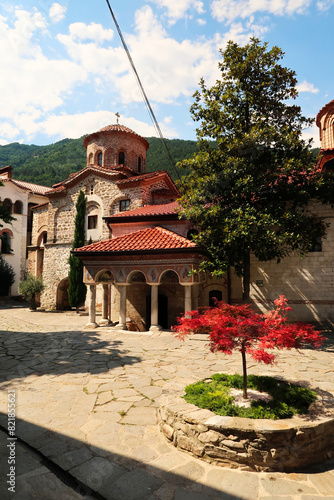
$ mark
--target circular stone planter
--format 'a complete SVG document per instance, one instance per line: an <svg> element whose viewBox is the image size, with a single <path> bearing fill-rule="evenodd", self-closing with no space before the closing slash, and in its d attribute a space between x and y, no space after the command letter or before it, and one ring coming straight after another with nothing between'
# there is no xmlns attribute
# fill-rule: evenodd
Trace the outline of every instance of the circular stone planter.
<svg viewBox="0 0 334 500"><path fill-rule="evenodd" d="M310 408L309 414L302 416L296 416L290 419L274 420L219 416L208 410L201 409L194 405L188 403L181 397L185 391L172 391L160 397L160 407L158 413L160 429L174 446L212 464L245 470L266 471L293 471L314 464L324 462L334 456L334 397L328 393L318 393L318 399Z"/></svg>

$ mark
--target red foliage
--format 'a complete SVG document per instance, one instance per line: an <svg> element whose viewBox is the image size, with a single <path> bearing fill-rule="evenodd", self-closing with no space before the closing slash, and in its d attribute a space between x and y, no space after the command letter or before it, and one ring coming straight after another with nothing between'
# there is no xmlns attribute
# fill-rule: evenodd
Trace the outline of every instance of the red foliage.
<svg viewBox="0 0 334 500"><path fill-rule="evenodd" d="M278 299L274 301L275 309L266 314L260 314L251 310L250 305L229 305L223 302L218 302L215 307L208 308L201 311L191 311L178 318L178 325L173 328L174 335L183 340L186 335L193 333L205 333L209 335L210 348L212 352L220 351L230 355L235 349L244 354L248 353L255 361L271 364L275 361L275 355L267 352L268 349L299 348L308 344L316 348L322 344L324 337L310 325L302 323L288 324L286 314L291 308L287 305L287 301L282 294Z"/></svg>

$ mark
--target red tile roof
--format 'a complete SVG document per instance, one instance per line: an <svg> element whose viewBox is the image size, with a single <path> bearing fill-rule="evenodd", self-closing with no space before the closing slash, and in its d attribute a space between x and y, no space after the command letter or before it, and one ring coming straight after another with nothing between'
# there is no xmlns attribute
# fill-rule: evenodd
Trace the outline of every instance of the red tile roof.
<svg viewBox="0 0 334 500"><path fill-rule="evenodd" d="M53 185L52 188L48 188L49 190L48 195L61 192L66 190L66 186L70 186L81 180L81 178L88 175L92 173L107 178L113 177L117 176L124 175L122 171L115 171L115 169L107 168L102 167L94 165L88 165L79 171L71 174L68 178L61 182Z"/></svg>
<svg viewBox="0 0 334 500"><path fill-rule="evenodd" d="M85 253L90 252L94 252L98 253L103 252L120 252L137 251L160 250L193 248L198 250L198 246L193 242L173 232L158 226L157 227L144 229L105 241L95 243L76 249L75 252Z"/></svg>
<svg viewBox="0 0 334 500"><path fill-rule="evenodd" d="M138 182L144 180L153 178L161 176L167 176L170 178L169 174L165 171L153 171L155 172L151 172L131 177L117 181L117 185L121 185L133 182Z"/></svg>
<svg viewBox="0 0 334 500"><path fill-rule="evenodd" d="M151 216L164 215L175 214L179 206L177 202L171 202L173 203L154 205L147 205L134 210L120 212L110 217L124 218L136 216Z"/></svg>
<svg viewBox="0 0 334 500"><path fill-rule="evenodd" d="M1 179L1 181L7 182L11 182L17 186L21 188L32 192L36 194L47 195L47 194L50 189L50 187L48 187L31 183L17 180L11 178L9 179Z"/></svg>

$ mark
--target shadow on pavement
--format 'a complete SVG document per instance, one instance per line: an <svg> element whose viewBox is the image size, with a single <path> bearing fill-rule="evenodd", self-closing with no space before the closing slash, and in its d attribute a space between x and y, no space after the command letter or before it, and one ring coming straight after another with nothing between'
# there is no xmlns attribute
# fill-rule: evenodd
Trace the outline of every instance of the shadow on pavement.
<svg viewBox="0 0 334 500"><path fill-rule="evenodd" d="M0 331L0 382L34 375L41 376L45 374L53 374L60 375L70 373L85 373L96 374L103 373L109 370L137 363L142 359L138 356L130 355L126 350L122 348L123 342L118 340L104 340L94 331L85 330L81 331L27 332Z"/></svg>
<svg viewBox="0 0 334 500"><path fill-rule="evenodd" d="M110 500L150 500L155 498L162 499L185 500L237 500L246 497L231 495L223 490L219 490L183 476L175 471L168 471L129 458L88 444L30 423L17 419L17 434L20 441L16 441L18 449L21 440L29 445L23 452L19 449L16 458L16 487L15 498L21 498L25 500L57 500L64 497L63 487L55 477L78 494L78 498L92 498ZM0 481L0 495L3 500L9 498L5 476L8 465L6 461L7 452L0 450L2 478ZM1 412L0 417L2 436L6 430L6 416ZM44 455L40 450L48 450L48 456Z"/></svg>

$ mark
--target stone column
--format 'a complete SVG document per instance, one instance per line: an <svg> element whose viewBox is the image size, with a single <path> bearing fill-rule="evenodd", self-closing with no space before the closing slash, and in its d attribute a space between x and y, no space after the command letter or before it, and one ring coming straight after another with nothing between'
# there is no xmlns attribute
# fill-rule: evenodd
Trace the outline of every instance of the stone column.
<svg viewBox="0 0 334 500"><path fill-rule="evenodd" d="M193 287L192 305L192 309L198 309L199 295L199 286L198 284L194 284Z"/></svg>
<svg viewBox="0 0 334 500"><path fill-rule="evenodd" d="M184 285L184 305L185 313L192 310L192 286L190 285ZM188 317L189 317L189 315L185 315Z"/></svg>
<svg viewBox="0 0 334 500"><path fill-rule="evenodd" d="M108 317L109 303L109 288L108 284L103 284L102 308L102 318L99 323L99 325L103 326L111 324L110 323L110 321Z"/></svg>
<svg viewBox="0 0 334 500"><path fill-rule="evenodd" d="M149 330L152 331L159 331L162 329L158 322L158 284L152 284L151 287L151 325Z"/></svg>
<svg viewBox="0 0 334 500"><path fill-rule="evenodd" d="M118 285L118 287L120 294L120 306L119 319L119 323L117 326L118 329L126 330L127 329L126 324L126 285Z"/></svg>
<svg viewBox="0 0 334 500"><path fill-rule="evenodd" d="M90 296L89 305L89 323L84 327L87 328L95 328L99 325L96 324L96 286L94 285L89 285Z"/></svg>

